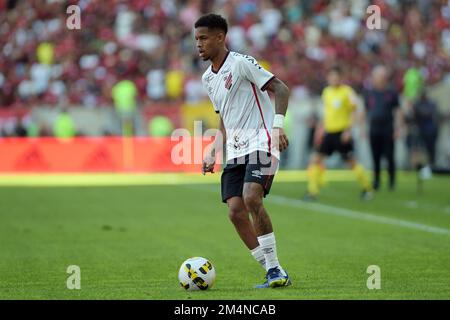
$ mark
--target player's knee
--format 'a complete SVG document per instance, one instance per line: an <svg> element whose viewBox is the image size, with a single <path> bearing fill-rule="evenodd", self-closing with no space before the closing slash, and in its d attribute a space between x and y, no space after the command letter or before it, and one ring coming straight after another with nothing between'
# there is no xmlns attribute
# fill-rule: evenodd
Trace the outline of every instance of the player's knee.
<svg viewBox="0 0 450 320"><path fill-rule="evenodd" d="M229 210L229 217L230 221L234 224L238 224L244 221L244 220L248 218L247 216L248 214L244 208L238 207L230 207Z"/></svg>
<svg viewBox="0 0 450 320"><path fill-rule="evenodd" d="M244 195L243 199L246 207L252 212L254 213L259 212L259 210L262 205L262 201L259 195L258 195L254 193L249 193L251 194Z"/></svg>

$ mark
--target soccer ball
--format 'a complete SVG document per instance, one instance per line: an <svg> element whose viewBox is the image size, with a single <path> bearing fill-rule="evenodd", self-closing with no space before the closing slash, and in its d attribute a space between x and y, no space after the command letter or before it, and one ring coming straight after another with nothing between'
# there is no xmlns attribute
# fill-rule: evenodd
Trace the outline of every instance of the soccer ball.
<svg viewBox="0 0 450 320"><path fill-rule="evenodd" d="M181 285L185 290L189 291L202 290L206 290L212 287L214 283L216 275L215 270L211 262L206 259L202 257L192 257L183 262L179 270L178 278Z"/></svg>

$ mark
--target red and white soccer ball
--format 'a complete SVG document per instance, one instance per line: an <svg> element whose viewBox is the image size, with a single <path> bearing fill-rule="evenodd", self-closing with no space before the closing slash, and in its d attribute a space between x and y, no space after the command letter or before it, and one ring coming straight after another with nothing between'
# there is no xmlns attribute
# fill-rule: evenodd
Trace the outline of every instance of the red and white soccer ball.
<svg viewBox="0 0 450 320"><path fill-rule="evenodd" d="M180 284L185 290L189 291L202 290L206 290L212 287L215 281L216 274L215 269L211 262L206 259L202 257L192 257L183 262L179 270L178 276Z"/></svg>

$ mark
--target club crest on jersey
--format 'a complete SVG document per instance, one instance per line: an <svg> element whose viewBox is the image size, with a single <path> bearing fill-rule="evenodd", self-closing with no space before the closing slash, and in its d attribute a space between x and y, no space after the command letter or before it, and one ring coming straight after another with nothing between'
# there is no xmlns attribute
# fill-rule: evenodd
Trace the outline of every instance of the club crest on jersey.
<svg viewBox="0 0 450 320"><path fill-rule="evenodd" d="M231 73L226 77L224 77L225 84L225 88L228 90L231 88L232 84L232 75Z"/></svg>

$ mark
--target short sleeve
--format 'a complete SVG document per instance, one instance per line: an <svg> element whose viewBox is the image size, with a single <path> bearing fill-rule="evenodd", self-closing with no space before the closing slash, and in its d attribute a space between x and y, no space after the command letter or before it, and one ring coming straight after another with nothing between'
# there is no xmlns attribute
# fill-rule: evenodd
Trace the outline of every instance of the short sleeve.
<svg viewBox="0 0 450 320"><path fill-rule="evenodd" d="M245 79L255 84L260 90L265 91L270 82L276 77L270 72L261 67L255 59L250 56L246 55L239 59L239 71L241 76Z"/></svg>

